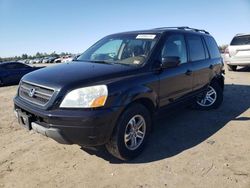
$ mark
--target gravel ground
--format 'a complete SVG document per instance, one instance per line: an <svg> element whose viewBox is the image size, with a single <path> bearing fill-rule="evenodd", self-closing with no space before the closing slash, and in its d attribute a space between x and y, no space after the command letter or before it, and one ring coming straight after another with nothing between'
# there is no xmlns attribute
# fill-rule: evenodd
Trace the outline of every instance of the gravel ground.
<svg viewBox="0 0 250 188"><path fill-rule="evenodd" d="M157 187L193 187L236 187L250 188L250 102L249 98L250 92L250 70L245 68L237 72L227 72L223 104L219 109L210 111L195 111L187 109L182 109L156 120L155 127L146 149L140 157L128 163L118 161L102 150L95 152L84 150L75 145L61 145L50 139L31 131L29 132L19 126L13 114L13 104L12 100L16 92L17 86L0 87L0 187L106 187L136 187L140 188Z"/></svg>

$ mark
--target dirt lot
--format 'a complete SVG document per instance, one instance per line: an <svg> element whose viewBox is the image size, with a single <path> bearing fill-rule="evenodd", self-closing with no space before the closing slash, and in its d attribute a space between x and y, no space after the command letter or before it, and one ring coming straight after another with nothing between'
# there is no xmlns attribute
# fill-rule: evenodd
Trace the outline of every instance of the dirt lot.
<svg viewBox="0 0 250 188"><path fill-rule="evenodd" d="M105 151L88 152L75 145L71 146L61 145L50 139L36 133L26 131L18 125L13 113L13 104L12 100L16 92L17 86L12 86L0 88L0 188L5 187L104 187L146 187L182 187L241 187L250 188L250 182L250 88L250 69L243 69L239 72L227 72L226 76L225 95L223 104L220 109L212 111L194 111L187 109L180 110L167 117L158 119L147 148L139 158L128 163L123 163L111 157Z"/></svg>

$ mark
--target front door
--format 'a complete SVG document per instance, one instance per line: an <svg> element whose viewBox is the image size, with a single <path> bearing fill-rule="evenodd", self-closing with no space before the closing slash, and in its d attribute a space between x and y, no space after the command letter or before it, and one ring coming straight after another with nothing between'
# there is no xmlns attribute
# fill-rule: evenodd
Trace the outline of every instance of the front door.
<svg viewBox="0 0 250 188"><path fill-rule="evenodd" d="M181 34L172 34L167 36L166 37L165 41L161 54L161 58L166 57L176 56L180 58L180 62L179 66L175 66L177 67L163 69L160 75L159 74L160 80L160 91L159 95L160 107L162 107L170 103L175 102L179 100L187 94L191 92L192 90L192 83L193 77L191 64L188 62L187 57L187 52L185 40L183 35Z"/></svg>

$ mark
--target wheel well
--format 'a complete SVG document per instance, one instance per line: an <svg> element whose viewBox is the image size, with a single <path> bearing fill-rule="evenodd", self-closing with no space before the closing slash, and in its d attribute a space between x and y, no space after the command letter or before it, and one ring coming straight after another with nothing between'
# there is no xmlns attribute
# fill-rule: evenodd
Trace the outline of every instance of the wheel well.
<svg viewBox="0 0 250 188"><path fill-rule="evenodd" d="M224 89L224 80L223 76L220 76L213 78L214 79L210 82L217 82L222 89L223 91Z"/></svg>
<svg viewBox="0 0 250 188"><path fill-rule="evenodd" d="M151 115L153 115L155 111L155 109L156 109L154 104L150 99L144 98L140 98L142 99L137 99L128 105L129 106L135 103L137 103L141 104L146 107L149 111Z"/></svg>

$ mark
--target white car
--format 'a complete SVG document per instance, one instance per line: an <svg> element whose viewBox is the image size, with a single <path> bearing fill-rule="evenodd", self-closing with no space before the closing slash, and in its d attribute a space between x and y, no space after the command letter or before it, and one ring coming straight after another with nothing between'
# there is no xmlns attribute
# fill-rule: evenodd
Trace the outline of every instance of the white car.
<svg viewBox="0 0 250 188"><path fill-rule="evenodd" d="M236 71L238 65L239 66L250 66L250 34L237 34L232 40L230 44L226 50L225 49L225 54L224 59L225 57L225 63L227 64L229 72L230 71Z"/></svg>
<svg viewBox="0 0 250 188"><path fill-rule="evenodd" d="M73 57L71 56L65 56L63 57L61 62L65 63L66 62L72 61L73 59Z"/></svg>

